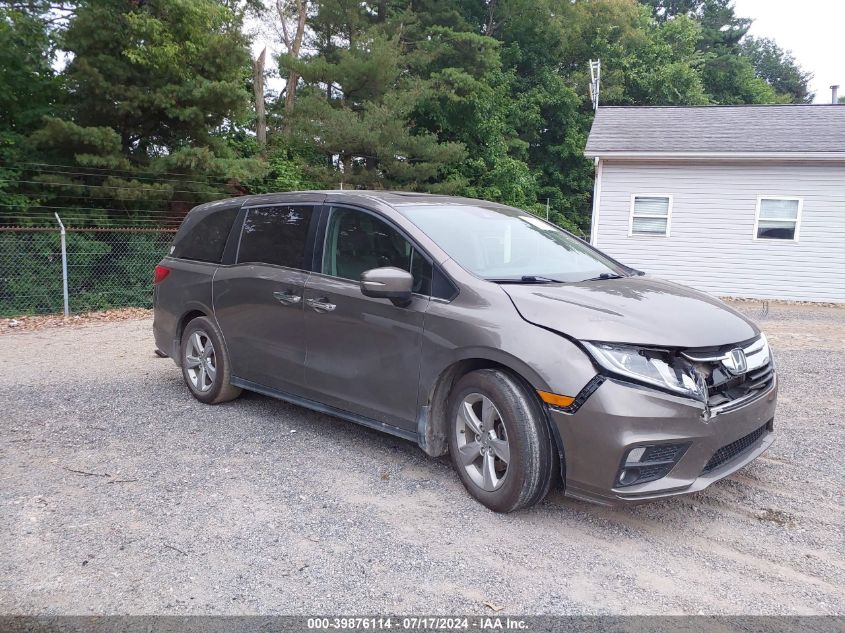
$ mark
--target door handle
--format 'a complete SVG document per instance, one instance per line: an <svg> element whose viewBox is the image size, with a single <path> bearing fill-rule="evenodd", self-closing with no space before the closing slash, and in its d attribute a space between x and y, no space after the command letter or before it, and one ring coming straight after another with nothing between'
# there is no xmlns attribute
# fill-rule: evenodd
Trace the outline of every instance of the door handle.
<svg viewBox="0 0 845 633"><path fill-rule="evenodd" d="M274 298L284 305L293 305L297 304L301 301L302 297L291 291L274 291L273 294Z"/></svg>
<svg viewBox="0 0 845 633"><path fill-rule="evenodd" d="M331 303L327 297L323 297L321 298L315 298L307 299L306 301L308 305L318 312L331 312L336 308L336 304Z"/></svg>

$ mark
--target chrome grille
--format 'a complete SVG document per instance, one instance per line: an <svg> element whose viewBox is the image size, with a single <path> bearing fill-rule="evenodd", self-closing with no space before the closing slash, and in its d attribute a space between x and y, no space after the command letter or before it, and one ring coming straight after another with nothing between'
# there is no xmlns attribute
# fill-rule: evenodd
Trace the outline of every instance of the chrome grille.
<svg viewBox="0 0 845 633"><path fill-rule="evenodd" d="M768 389L774 381L774 370L770 350L765 336L761 335L752 341L742 344L722 346L718 348L692 349L683 351L683 356L692 361L705 378L708 390L708 404L712 407L725 406L737 400L749 398ZM736 374L729 370L724 361L728 358L733 349L742 349L747 365L745 372Z"/></svg>

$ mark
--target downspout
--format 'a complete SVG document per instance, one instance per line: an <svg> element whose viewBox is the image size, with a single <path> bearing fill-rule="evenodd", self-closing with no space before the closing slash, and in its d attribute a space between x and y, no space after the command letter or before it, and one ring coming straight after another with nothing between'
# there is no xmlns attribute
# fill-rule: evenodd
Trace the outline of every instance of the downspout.
<svg viewBox="0 0 845 633"><path fill-rule="evenodd" d="M602 168L603 164L601 158L597 157L594 159L595 163L594 188L593 195L593 203L591 223L590 243L594 246L598 248L598 238L600 215L601 181L602 177Z"/></svg>

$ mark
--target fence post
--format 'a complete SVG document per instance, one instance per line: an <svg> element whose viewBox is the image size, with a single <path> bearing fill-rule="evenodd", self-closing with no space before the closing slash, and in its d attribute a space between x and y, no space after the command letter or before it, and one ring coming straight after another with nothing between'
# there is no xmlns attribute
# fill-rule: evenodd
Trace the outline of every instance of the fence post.
<svg viewBox="0 0 845 633"><path fill-rule="evenodd" d="M63 288L64 310L64 316L69 317L69 305L68 282L67 260L66 241L66 230L57 212L53 213L60 227L61 244L62 266Z"/></svg>

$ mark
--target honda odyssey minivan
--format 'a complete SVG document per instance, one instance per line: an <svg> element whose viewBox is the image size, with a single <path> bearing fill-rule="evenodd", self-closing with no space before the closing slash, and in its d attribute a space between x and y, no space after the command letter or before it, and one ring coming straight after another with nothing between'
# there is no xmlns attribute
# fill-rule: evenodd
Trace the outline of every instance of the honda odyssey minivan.
<svg viewBox="0 0 845 633"><path fill-rule="evenodd" d="M180 365L188 389L200 402L215 404L234 399L246 388L414 441L430 456L448 455L469 494L494 511L509 512L538 503L553 485L563 485L566 495L602 503L635 502L700 490L749 463L771 445L778 384L767 340L753 322L715 298L627 267L568 233L522 210L480 200L410 193L328 191L248 196L201 205L187 215L168 254L156 269L154 334L158 350Z"/></svg>

